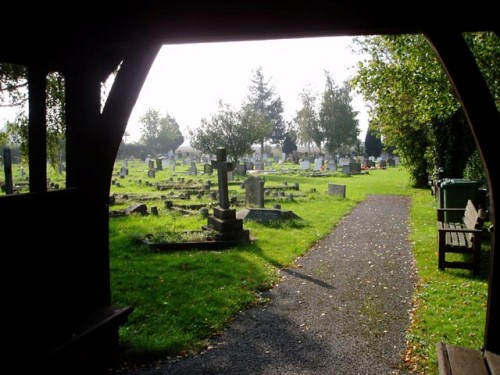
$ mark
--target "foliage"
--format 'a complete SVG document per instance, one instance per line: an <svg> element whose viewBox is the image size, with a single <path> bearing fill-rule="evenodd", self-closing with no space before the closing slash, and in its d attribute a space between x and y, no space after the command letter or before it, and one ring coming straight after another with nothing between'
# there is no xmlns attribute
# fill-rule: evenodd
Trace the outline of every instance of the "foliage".
<svg viewBox="0 0 500 375"><path fill-rule="evenodd" d="M297 144L297 135L295 131L292 127L289 127L285 135L283 143L282 150L287 155L298 149Z"/></svg>
<svg viewBox="0 0 500 375"><path fill-rule="evenodd" d="M175 119L167 113L163 118L158 110L148 109L144 115L140 117L139 122L142 124L141 129L141 140L146 146L152 156L153 156L170 151L174 151L184 142L184 138Z"/></svg>
<svg viewBox="0 0 500 375"><path fill-rule="evenodd" d="M365 149L366 155L376 157L376 158L380 156L383 150L383 146L380 133L376 130L368 129L366 133L365 140Z"/></svg>
<svg viewBox="0 0 500 375"><path fill-rule="evenodd" d="M464 119L460 109L460 104L453 91L446 75L429 44L422 35L396 35L355 38L354 43L360 52L371 57L358 64L357 73L352 82L368 103L370 110L370 128L379 131L383 135L385 145L392 146L410 171L416 186L424 186L427 182L428 176L441 167L447 169L446 174L462 174L465 163L463 159L469 157L473 150L470 146L472 139L463 129ZM500 43L498 37L491 33L469 33L464 36L470 45L498 106L500 88L497 65L491 62L500 61ZM465 142L461 151L461 142Z"/></svg>
<svg viewBox="0 0 500 375"><path fill-rule="evenodd" d="M326 81L326 86L323 95L319 114L320 126L324 135L327 150L332 154L337 152L343 147L350 147L355 145L359 132L359 124L356 118L357 112L353 110L352 104L351 91L349 82L345 81L342 87L338 87L332 78L329 72L325 71Z"/></svg>
<svg viewBox="0 0 500 375"><path fill-rule="evenodd" d="M303 89L299 96L303 105L296 113L294 120L297 130L297 139L303 144L310 145L313 141L321 152L321 146L324 140L324 135L323 130L320 125L319 119L316 108L316 98L310 90Z"/></svg>
<svg viewBox="0 0 500 375"><path fill-rule="evenodd" d="M262 120L262 114L254 111L248 107L242 109L237 113L228 105L219 100L217 113L213 114L210 120L203 118L200 127L189 130L190 143L192 147L205 153L216 154L217 147L225 147L228 156L236 161L241 157L252 152L252 146L258 138L258 130L254 129L254 124Z"/></svg>
<svg viewBox="0 0 500 375"><path fill-rule="evenodd" d="M470 180L477 181L479 185L485 188L487 187L487 178L485 172L484 166L478 150L476 149L467 161L463 174L465 178Z"/></svg>
<svg viewBox="0 0 500 375"><path fill-rule="evenodd" d="M261 151L264 152L264 141L269 140L274 144L280 144L284 137L285 129L285 123L283 117L283 103L279 95L276 94L274 87L270 85L270 81L266 81L261 66L254 70L249 89L250 92L247 98L246 102L243 106L247 112L256 112L259 116L253 116L254 121L253 126L257 133L257 138L261 145Z"/></svg>

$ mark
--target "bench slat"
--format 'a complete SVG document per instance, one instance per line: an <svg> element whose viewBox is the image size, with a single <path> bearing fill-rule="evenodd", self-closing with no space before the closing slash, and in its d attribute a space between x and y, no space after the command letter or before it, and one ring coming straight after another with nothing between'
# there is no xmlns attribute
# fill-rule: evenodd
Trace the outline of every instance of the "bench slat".
<svg viewBox="0 0 500 375"><path fill-rule="evenodd" d="M452 375L489 375L481 351L471 349L450 345L446 345L447 352L449 360Z"/></svg>
<svg viewBox="0 0 500 375"><path fill-rule="evenodd" d="M487 351L485 353L485 358L491 375L500 375L500 355Z"/></svg>

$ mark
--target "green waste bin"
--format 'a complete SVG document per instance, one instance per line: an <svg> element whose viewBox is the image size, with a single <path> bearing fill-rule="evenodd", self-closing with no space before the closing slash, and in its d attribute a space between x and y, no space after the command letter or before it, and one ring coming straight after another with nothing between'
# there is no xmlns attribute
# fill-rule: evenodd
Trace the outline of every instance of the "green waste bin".
<svg viewBox="0 0 500 375"><path fill-rule="evenodd" d="M440 185L441 201L441 208L465 208L466 204L469 199L477 206L477 199L479 187L477 181L465 179L443 179ZM444 217L444 222L460 222L463 216L463 212L445 212Z"/></svg>

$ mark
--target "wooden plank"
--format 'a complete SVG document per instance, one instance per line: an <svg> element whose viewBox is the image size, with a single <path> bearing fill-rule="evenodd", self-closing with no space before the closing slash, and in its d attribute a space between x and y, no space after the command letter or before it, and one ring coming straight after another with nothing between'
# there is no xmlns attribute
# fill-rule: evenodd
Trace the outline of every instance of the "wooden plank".
<svg viewBox="0 0 500 375"><path fill-rule="evenodd" d="M491 375L500 375L500 355L487 351L486 351L484 355Z"/></svg>
<svg viewBox="0 0 500 375"><path fill-rule="evenodd" d="M446 345L452 375L489 375L481 351L450 345Z"/></svg>
<svg viewBox="0 0 500 375"><path fill-rule="evenodd" d="M437 355L439 371L439 374L444 375L452 375L450 365L446 348L445 344L440 342L436 344L437 350Z"/></svg>

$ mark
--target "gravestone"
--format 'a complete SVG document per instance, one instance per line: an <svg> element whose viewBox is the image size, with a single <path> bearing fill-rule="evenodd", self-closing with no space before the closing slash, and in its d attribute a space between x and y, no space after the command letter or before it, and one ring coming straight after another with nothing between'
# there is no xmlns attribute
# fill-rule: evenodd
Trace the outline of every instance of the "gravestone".
<svg viewBox="0 0 500 375"><path fill-rule="evenodd" d="M309 170L310 166L310 161L308 160L304 160L300 162L300 169L303 170Z"/></svg>
<svg viewBox="0 0 500 375"><path fill-rule="evenodd" d="M350 168L350 173L353 174L360 174L361 172L361 163L356 162L352 162L349 164Z"/></svg>
<svg viewBox="0 0 500 375"><path fill-rule="evenodd" d="M328 164L328 170L333 171L333 172L337 170L337 166L334 161L329 161Z"/></svg>
<svg viewBox="0 0 500 375"><path fill-rule="evenodd" d="M236 172L238 175L242 175L242 176L246 175L246 165L244 162L243 164L239 164L236 168Z"/></svg>
<svg viewBox="0 0 500 375"><path fill-rule="evenodd" d="M126 167L121 167L120 173L120 177L126 177L124 176L128 175L128 168Z"/></svg>
<svg viewBox="0 0 500 375"><path fill-rule="evenodd" d="M262 178L254 176L249 176L245 182L245 205L248 207L255 207L264 208L264 185L265 181Z"/></svg>
<svg viewBox="0 0 500 375"><path fill-rule="evenodd" d="M188 174L192 176L196 176L197 174L197 169L196 162L197 161L193 160L191 162L190 168L188 172Z"/></svg>
<svg viewBox="0 0 500 375"><path fill-rule="evenodd" d="M346 196L346 185L335 184L333 183L328 183L328 193L329 195L338 196L342 198L345 198Z"/></svg>
<svg viewBox="0 0 500 375"><path fill-rule="evenodd" d="M153 178L155 178L155 170L156 169L152 168L148 170L148 177Z"/></svg>
<svg viewBox="0 0 500 375"><path fill-rule="evenodd" d="M379 161L379 167L382 169L386 169L387 165L386 160L383 159Z"/></svg>
<svg viewBox="0 0 500 375"><path fill-rule="evenodd" d="M346 175L350 176L351 172L350 171L350 164L346 164L342 165L342 172Z"/></svg>
<svg viewBox="0 0 500 375"><path fill-rule="evenodd" d="M162 160L161 158L157 158L156 161L156 169L159 170L163 170Z"/></svg>
<svg viewBox="0 0 500 375"><path fill-rule="evenodd" d="M254 163L251 161L246 161L245 163L245 167L246 171L250 171L253 170L254 166Z"/></svg>
<svg viewBox="0 0 500 375"><path fill-rule="evenodd" d="M155 167L155 161L151 159L149 159L148 164L148 165L150 169L154 169Z"/></svg>
<svg viewBox="0 0 500 375"><path fill-rule="evenodd" d="M350 158L339 158L338 161L338 165L342 167L345 165L349 165L351 162Z"/></svg>
<svg viewBox="0 0 500 375"><path fill-rule="evenodd" d="M217 241L246 241L250 240L249 231L243 228L243 220L236 218L236 211L230 207L228 188L227 172L233 170L233 164L227 161L225 148L219 147L216 154L216 160L212 160L212 165L217 169L218 177L219 205L213 208L213 215L208 216L208 225L203 229L212 229L218 232L215 237Z"/></svg>
<svg viewBox="0 0 500 375"><path fill-rule="evenodd" d="M210 174L210 176L213 172L213 166L210 164L205 164L204 167L204 174Z"/></svg>
<svg viewBox="0 0 500 375"><path fill-rule="evenodd" d="M323 159L321 158L318 158L314 159L314 171L318 171L322 169L323 163Z"/></svg>
<svg viewBox="0 0 500 375"><path fill-rule="evenodd" d="M246 221L250 221L265 222L283 220L297 219L301 220L301 217L289 210L282 210L279 208L246 208L237 212L237 218Z"/></svg>
<svg viewBox="0 0 500 375"><path fill-rule="evenodd" d="M166 168L169 167L170 163L170 160L167 158L163 158L162 161L162 168Z"/></svg>
<svg viewBox="0 0 500 375"><path fill-rule="evenodd" d="M264 170L264 166L263 162L255 162L255 169L259 171Z"/></svg>

